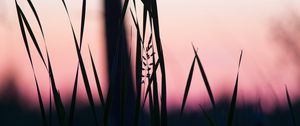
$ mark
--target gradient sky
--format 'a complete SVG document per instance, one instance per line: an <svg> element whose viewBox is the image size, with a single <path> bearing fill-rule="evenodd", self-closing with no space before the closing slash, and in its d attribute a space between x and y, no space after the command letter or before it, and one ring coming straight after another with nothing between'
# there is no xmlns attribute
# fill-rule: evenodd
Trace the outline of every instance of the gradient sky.
<svg viewBox="0 0 300 126"><path fill-rule="evenodd" d="M241 67L240 78L239 99L239 103L256 103L260 98L263 104L271 107L266 107L266 111L272 108L272 104L276 101L277 96L282 106L285 104L284 85L288 86L293 100L297 99L299 86L297 78L299 76L295 68L295 64L289 63L293 60L287 60L285 64L282 57L286 57L279 45L275 43L274 35L271 30L274 23L284 21L291 10L297 12L297 7L300 7L300 1L294 0L197 0L159 0L158 4L161 34L166 59L168 101L168 105L177 108L181 103L185 85L194 54L192 49L191 42L198 48L198 52L205 69L214 94L219 99L226 95L231 95L234 84L240 50L244 49L244 55ZM63 99L67 100L71 92L75 74L77 62L74 43L72 40L72 36L66 13L60 0L50 0L44 1L32 0L40 16L45 31L47 44L53 64L56 80L60 92L64 92ZM0 0L0 82L10 70L16 74L20 93L24 96L26 100L31 100L33 104L37 105L37 95L33 79L33 75L22 39L16 14L14 1L10 0ZM103 18L102 1L96 0L88 0L87 7L86 29L84 39L83 54L87 54L87 44L89 44L96 61L103 89L107 83L106 78L106 72L103 29ZM188 100L188 105L197 110L198 104L209 104L207 95L198 67L195 67L195 72ZM71 18L78 36L79 31L81 6L81 0L68 0L67 4L70 11ZM39 69L37 72L44 98L48 97L49 88L47 76L45 69L42 65L35 52L35 64ZM28 6L25 1L19 1L34 28L40 42L42 43L42 39L38 27ZM81 83L79 87L81 100L86 101L86 97L83 85ZM127 29L133 27L129 12L127 18ZM96 87L93 81L92 86L94 93L96 93ZM89 57L85 55L86 61L89 65ZM90 73L92 68L87 68Z"/></svg>

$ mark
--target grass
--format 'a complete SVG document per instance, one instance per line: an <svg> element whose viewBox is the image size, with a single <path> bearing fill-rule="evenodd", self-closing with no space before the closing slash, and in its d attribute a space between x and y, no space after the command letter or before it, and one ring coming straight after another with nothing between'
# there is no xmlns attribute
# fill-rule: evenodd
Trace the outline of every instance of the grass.
<svg viewBox="0 0 300 126"><path fill-rule="evenodd" d="M286 95L289 109L291 115L292 121L293 126L297 126L296 123L296 118L294 112L293 106L292 105L291 98L290 98L287 86L286 87Z"/></svg>
<svg viewBox="0 0 300 126"><path fill-rule="evenodd" d="M243 53L243 51L241 51L241 52L238 65L238 71L237 73L235 85L233 93L232 98L230 105L230 108L228 114L227 126L231 126L233 125L234 113L236 105L237 97L238 88L239 72L240 67Z"/></svg>
<svg viewBox="0 0 300 126"><path fill-rule="evenodd" d="M194 57L191 67L188 78L184 94L184 96L181 109L181 116L183 113L186 102L190 87L193 75L194 67L196 59L196 57Z"/></svg>
<svg viewBox="0 0 300 126"><path fill-rule="evenodd" d="M16 1L16 7L20 28L27 53L30 61L34 76L37 91L41 114L44 126L52 125L52 117L51 112L52 107L50 107L50 115L48 121L47 118L43 102L42 95L39 88L39 84L37 80L31 52L34 48L36 50L46 69L47 69L50 80L51 91L50 98L50 106L52 105L51 95L53 95L55 107L55 110L58 116L59 124L62 126L73 126L76 105L77 91L79 75L80 73L83 80L94 122L95 126L102 125L107 126L112 125L111 122L113 120L110 115L115 113L110 113L109 109L116 109L112 108L113 88L109 86L107 97L105 98L101 88L101 84L92 53L89 47L89 55L92 65L88 66L84 63L83 56L81 50L83 43L86 14L86 0L82 1L81 21L79 37L79 43L69 14L67 6L64 0L61 0L68 17L74 40L78 62L71 100L70 109L68 114L62 101L58 89L56 88L55 75L52 70L51 60L47 48L42 25L38 13L33 4L30 0L27 1L39 26L39 28L46 46L46 58L43 53L40 44L37 40L27 19L21 8ZM134 126L138 126L141 125L141 116L147 100L149 105L150 113L150 121L152 126L168 126L167 93L167 75L165 65L164 55L160 33L158 10L156 0L143 0L143 14L142 29L140 29L135 0L133 0L133 9L130 8L130 12L136 31L136 45L135 70L136 81L135 79L136 88L135 105L133 106L134 116L131 121ZM180 115L183 116L194 72L195 63L197 63L213 109L217 113L217 109L214 96L204 68L196 49L193 44L194 56L188 76L181 106ZM241 52L238 65L238 70L229 109L227 115L227 126L233 126L238 94L238 87L239 73L243 52L242 50ZM122 76L124 83L120 83L120 91L121 97L120 101L121 125L125 125L126 113L125 101L127 100L125 95L127 90L125 85L129 85L126 80L130 79L128 75L132 73L122 72L127 73ZM97 113L96 107L91 90L90 83L90 78L87 74L86 68L88 67L92 67L99 97L103 111L100 116ZM127 9L129 8L129 0L125 0L121 13L119 31L123 31L123 26ZM296 126L296 120L293 108L287 88L286 89L287 100L292 118L293 125ZM202 112L211 126L216 126L217 124L213 118L200 106ZM29 46L29 41L27 37L26 31L28 32L35 48ZM146 92L142 95L142 86L146 87ZM158 86L161 85L161 92L159 95ZM160 75L161 82L158 82L158 75ZM147 36L147 25L150 32ZM119 35L119 41L121 41L121 35ZM118 65L118 60L114 62ZM99 117L102 122L98 122ZM146 71L146 75L142 74ZM112 75L119 74L120 73L115 73Z"/></svg>

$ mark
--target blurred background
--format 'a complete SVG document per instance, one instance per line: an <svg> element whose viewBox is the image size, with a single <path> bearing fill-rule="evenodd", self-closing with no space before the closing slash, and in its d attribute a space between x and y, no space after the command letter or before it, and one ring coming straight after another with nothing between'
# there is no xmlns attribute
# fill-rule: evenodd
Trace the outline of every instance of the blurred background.
<svg viewBox="0 0 300 126"><path fill-rule="evenodd" d="M275 120L288 113L285 92L285 85L287 85L293 103L298 105L296 111L299 112L299 106L300 73L300 43L300 1L294 0L231 0L227 1L221 0L160 0L158 5L162 43L164 49L167 74L167 80L168 110L175 113L180 107L188 74L194 55L192 48L192 43L198 48L198 52L207 74L213 92L217 101L220 105L232 95L240 50L244 50L244 55L241 67L238 97L238 108L242 109L240 113L247 112L247 106L257 106L262 113L269 114L270 118ZM22 38L20 30L14 1L8 0L0 0L0 7L0 116L4 117L13 112L6 109L10 107L17 113L29 114L33 120L23 119L27 122L34 122L38 124L38 121L33 121L35 117L40 118L38 112L38 99L32 71ZM77 61L76 52L69 23L61 1L44 1L32 0L37 10L44 28L46 40L53 66L58 88L65 104L69 103L76 70ZM98 70L102 88L106 89L108 83L105 42L104 5L103 1L89 0L87 6L86 26L84 39L83 52L86 63L90 64L88 53L88 44L91 48ZM185 122L199 118L197 114L193 115L193 112L199 111L199 104L205 106L211 104L199 71L196 67L187 103L187 107L191 113ZM43 98L48 104L49 94L49 81L46 70L39 58L33 58ZM80 32L81 0L66 1L76 33ZM35 31L39 32L38 25L26 1L18 1ZM129 12L126 18L126 22L129 50L135 48L131 34L134 27ZM82 81L80 78L79 83L79 103L82 109L88 104ZM97 93L95 83L91 82L92 93ZM257 121L260 116L255 113L250 118ZM91 67L87 67L89 76L93 76ZM39 41L43 41L41 34L37 34ZM138 0L138 10L142 8ZM33 52L34 57L38 57L37 53ZM96 104L100 104L97 97Z"/></svg>

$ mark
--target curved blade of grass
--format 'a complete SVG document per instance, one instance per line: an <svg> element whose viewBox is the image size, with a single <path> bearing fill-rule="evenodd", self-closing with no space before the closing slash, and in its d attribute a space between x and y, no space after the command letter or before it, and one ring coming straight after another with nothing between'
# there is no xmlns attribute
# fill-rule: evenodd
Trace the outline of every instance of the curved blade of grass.
<svg viewBox="0 0 300 126"><path fill-rule="evenodd" d="M49 126L52 126L52 92L51 94L52 90L51 86L50 84L49 91Z"/></svg>
<svg viewBox="0 0 300 126"><path fill-rule="evenodd" d="M27 1L30 6L31 10L32 10L37 21L41 32L44 40L45 40L44 32L40 21L39 17L33 4L31 1L32 0L27 0Z"/></svg>
<svg viewBox="0 0 300 126"><path fill-rule="evenodd" d="M20 11L21 10L17 2L16 1L16 0L15 1L15 2L17 10L18 19L20 27L21 33L22 33L22 37L24 42L27 53L30 60L31 65L33 68L33 64L31 55L28 42L25 29L24 27L23 20L21 16Z"/></svg>
<svg viewBox="0 0 300 126"><path fill-rule="evenodd" d="M152 17L152 11L151 0L141 0L143 4L145 9L149 12L149 16ZM151 26L151 25L150 24L150 26Z"/></svg>
<svg viewBox="0 0 300 126"><path fill-rule="evenodd" d="M46 126L48 126L47 123L46 115L43 103L42 98L40 91L38 82L36 76L37 75L34 75L36 86L38 94L39 104L42 116L43 121L43 125Z"/></svg>
<svg viewBox="0 0 300 126"><path fill-rule="evenodd" d="M137 92L136 105L135 112L134 125L137 126L138 126L139 117L140 109L141 94L142 76L142 67L141 50L141 38L139 37L137 37L137 41L136 54L136 88ZM137 35L139 34L138 32Z"/></svg>
<svg viewBox="0 0 300 126"><path fill-rule="evenodd" d="M185 89L184 95L182 103L180 115L182 116L184 111L184 109L186 102L190 87L193 75L194 67L196 59L196 56L195 56L192 63L188 77L187 82Z"/></svg>
<svg viewBox="0 0 300 126"><path fill-rule="evenodd" d="M23 41L24 41L27 53L30 60L31 66L34 74L35 84L36 82L36 87L38 94L39 105L43 121L43 125L45 126L49 126L47 124L47 121L44 107L41 94L40 92L39 85L37 80L36 75L34 68L32 59L27 39L24 26L23 21L21 17L20 10L21 10L16 0L15 2L17 10L18 19L20 27L22 33Z"/></svg>
<svg viewBox="0 0 300 126"><path fill-rule="evenodd" d="M109 86L107 95L106 99L106 103L104 107L103 122L103 124L104 126L108 126L109 118L109 110L111 106L112 93L111 92L112 88L113 87Z"/></svg>
<svg viewBox="0 0 300 126"><path fill-rule="evenodd" d="M167 112L167 93L166 88L167 90L166 81L166 73L165 68L164 57L163 50L160 37L159 22L158 16L158 12L156 0L151 0L151 4L150 2L152 8L153 14L152 20L153 20L154 33L156 41L157 50L159 59L162 79L160 80L162 81L161 84L162 88L161 86L161 124L162 126L166 126L168 125Z"/></svg>
<svg viewBox="0 0 300 126"><path fill-rule="evenodd" d="M287 87L286 85L286 95L289 108L290 113L292 118L293 126L296 126L296 120L293 107L292 104L289 94Z"/></svg>
<svg viewBox="0 0 300 126"><path fill-rule="evenodd" d="M106 105L105 104L105 102L104 98L100 84L100 82L97 71L95 65L92 54L89 46L89 51L90 57L92 64L94 75L96 83L97 89L98 89L98 93L102 106Z"/></svg>
<svg viewBox="0 0 300 126"><path fill-rule="evenodd" d="M32 0L27 0L28 3L31 9L34 14L36 20L37 20L40 30L42 34L42 36L45 42L45 37L44 32L42 27L41 22L34 6L32 2L30 1ZM46 121L46 117L43 105L42 100L40 93L39 86L38 88L38 83L36 77L35 78L36 84L39 97L39 101L40 107L42 110L42 114L43 112L42 117L43 117L45 121L43 121L44 125L47 125ZM51 126L52 108L51 92L51 87L50 89L50 102L49 117L49 125ZM47 69L47 67L44 61L43 61L45 66L46 66ZM42 60L44 60L43 58L42 56ZM41 51L38 52L41 53ZM29 24L28 25L30 28Z"/></svg>
<svg viewBox="0 0 300 126"><path fill-rule="evenodd" d="M156 126L158 125L155 125L155 121L154 118L155 120L154 115L154 110L153 101L152 94L152 90L150 87L149 96L149 100L148 98L149 102L149 107L150 113L149 111L150 115L151 124L154 126Z"/></svg>
<svg viewBox="0 0 300 126"><path fill-rule="evenodd" d="M81 23L80 38L80 45L82 45L83 40L83 36L85 24L86 12L86 0L83 0L82 7Z"/></svg>
<svg viewBox="0 0 300 126"><path fill-rule="evenodd" d="M142 37L143 42L141 43L144 43L145 39L146 28L147 20L147 9L144 5L143 12L143 39ZM147 4L149 0L146 0L146 3L144 4Z"/></svg>
<svg viewBox="0 0 300 126"><path fill-rule="evenodd" d="M134 126L138 126L139 122L140 106L141 98L141 94L142 70L142 59L141 53L142 55L141 45L142 40L141 38L139 25L138 20L134 18L134 15L131 9L130 10L131 16L134 22L137 32L137 36L136 45L137 43L136 50L136 89L137 93L135 109Z"/></svg>
<svg viewBox="0 0 300 126"><path fill-rule="evenodd" d="M65 126L68 124L65 121L65 111L60 95L56 87L54 76L52 69L51 62L50 60L48 50L47 52L48 68L49 69L48 73L49 73L50 80L52 88L52 90L54 97L54 101L56 108L59 119L60 124L61 126Z"/></svg>
<svg viewBox="0 0 300 126"><path fill-rule="evenodd" d="M75 34L73 25L71 21L68 9L66 5L65 0L62 0L65 10L68 16L69 21L71 28L74 40L76 48L77 55L79 60L79 65L81 69L82 76L84 81L85 87L87 94L88 98L92 111L94 119L96 125L98 125L95 109L95 107L91 91L90 86L87 75L85 67L83 61L82 56L80 52L82 43L80 43L80 47L78 46L78 42ZM81 24L84 24L86 7L86 2L87 1L83 0L82 16L82 20ZM80 40L82 40L84 28L84 25L81 25L81 36Z"/></svg>
<svg viewBox="0 0 300 126"><path fill-rule="evenodd" d="M126 11L128 6L129 0L125 0L122 10L121 14L120 23L120 24L123 24L126 13ZM119 25L121 26L123 25ZM122 30L121 29L121 31L122 31Z"/></svg>
<svg viewBox="0 0 300 126"><path fill-rule="evenodd" d="M133 0L133 4L136 11L136 0Z"/></svg>
<svg viewBox="0 0 300 126"><path fill-rule="evenodd" d="M118 38L115 51L117 52L119 49L119 43L120 45L119 40L120 42L123 37L124 37L122 33L123 31L124 33L124 20L128 6L129 2L129 0L125 0L124 3L123 7L121 11L121 16L119 22L119 33L117 35L119 36L117 36ZM118 54L118 53L113 54L116 56L114 56L117 60ZM113 64L115 64L119 61L115 60L114 60L115 63Z"/></svg>
<svg viewBox="0 0 300 126"><path fill-rule="evenodd" d="M133 13L131 9L130 10L130 11L132 19L134 22L137 32L137 39L141 40L141 36L140 31L138 20L135 18ZM140 42L140 41L139 40L139 42Z"/></svg>
<svg viewBox="0 0 300 126"><path fill-rule="evenodd" d="M77 92L78 79L79 67L78 65L77 67L76 74L74 84L72 95L71 105L70 108L69 121L69 125L72 126L73 126L73 120L75 109L76 102Z"/></svg>
<svg viewBox="0 0 300 126"><path fill-rule="evenodd" d="M192 45L194 50L194 52L196 56L196 58L200 71L205 85L208 93L209 95L210 100L213 107L214 109L216 105L215 106L215 102L213 94L211 90L210 85L208 81L207 76L205 72L204 68L202 64L195 48L194 45Z"/></svg>
<svg viewBox="0 0 300 126"><path fill-rule="evenodd" d="M96 124L97 125L98 125L97 118L95 110L95 106L92 95L90 86L86 70L84 64L82 56L80 52L80 51L76 37L74 31L72 31L73 33L73 35L75 43L77 55L78 57L82 75L83 78L86 91L90 105L90 107L91 107L94 118L94 120Z"/></svg>
<svg viewBox="0 0 300 126"><path fill-rule="evenodd" d="M153 101L154 99L153 103L154 101L154 122L155 126L160 126L160 116L159 101L158 91L157 80L156 71L153 70L152 72L153 78L153 98L154 96ZM153 53L152 58L152 63L155 63L155 56ZM152 41L152 32L150 38L149 42ZM152 48L152 52L154 53L154 48ZM149 83L150 81L151 77L150 79L149 77Z"/></svg>
<svg viewBox="0 0 300 126"><path fill-rule="evenodd" d="M232 126L233 124L233 120L235 108L237 99L238 83L239 75L239 71L242 57L243 53L243 52L242 50L240 56L239 60L238 69L236 80L234 89L231 102L229 111L228 115L227 126Z"/></svg>
<svg viewBox="0 0 300 126"><path fill-rule="evenodd" d="M75 81L73 89L71 105L70 111L69 120L70 125L73 125L73 120L75 108L77 93L78 78L79 62L78 64L76 74ZM81 23L80 36L80 45L79 49L80 51L82 46L83 40L83 36L85 23L86 11L86 0L83 0L82 7ZM77 41L74 31L74 30L70 17L66 4L64 0L62 0L64 7L68 17L69 21L74 37L75 40ZM97 124L97 121L96 122Z"/></svg>
<svg viewBox="0 0 300 126"><path fill-rule="evenodd" d="M139 122L140 108L141 94L141 90L142 74L142 61L141 57L142 52L141 47L142 49L141 45L142 39L141 41L140 31L139 27L138 20L134 18L134 16L132 10L130 9L131 14L133 21L134 21L137 32L137 36L136 45L137 43L136 50L136 89L137 93L135 109L134 126L138 126Z"/></svg>
<svg viewBox="0 0 300 126"><path fill-rule="evenodd" d="M82 43L83 39L83 36L85 25L86 9L86 0L83 0L82 9L81 22L80 37L80 48L81 48L83 41ZM74 29L70 16L69 11L66 5L65 0L62 0L62 2L64 6L64 8L67 14L71 28L73 33L76 39L75 31L74 33Z"/></svg>
<svg viewBox="0 0 300 126"><path fill-rule="evenodd" d="M41 50L39 45L37 41L30 25L27 19L19 5L17 3L16 7L17 5L17 12L21 15L19 16L23 19L21 20L25 22L22 23L24 23L29 34L34 44L36 49L37 49L39 55L43 62L45 66L47 66L45 61Z"/></svg>

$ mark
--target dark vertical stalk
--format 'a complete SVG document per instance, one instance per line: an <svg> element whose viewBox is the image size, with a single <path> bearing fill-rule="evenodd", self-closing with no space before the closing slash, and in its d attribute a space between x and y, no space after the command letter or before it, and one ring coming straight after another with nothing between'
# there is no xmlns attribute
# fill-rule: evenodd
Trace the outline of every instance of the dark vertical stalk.
<svg viewBox="0 0 300 126"><path fill-rule="evenodd" d="M107 118L110 117L111 124L117 126L121 125L120 123L122 115L121 114L121 110L124 110L124 115L126 112L126 116L123 116L125 119L124 125L132 125L132 118L134 114L133 110L134 102L134 92L132 76L131 65L129 56L128 51L128 47L126 37L125 29L123 21L128 1L125 1L125 6L123 12L121 5L121 0L104 0L105 20L106 42L107 58L107 62L109 70L108 69L109 81L109 88L107 102L105 109L104 117L105 125L108 125ZM121 92L124 92L126 89L126 97L121 96ZM120 106L121 104L121 100L125 100L124 106ZM122 84L126 84L124 88L121 87Z"/></svg>

